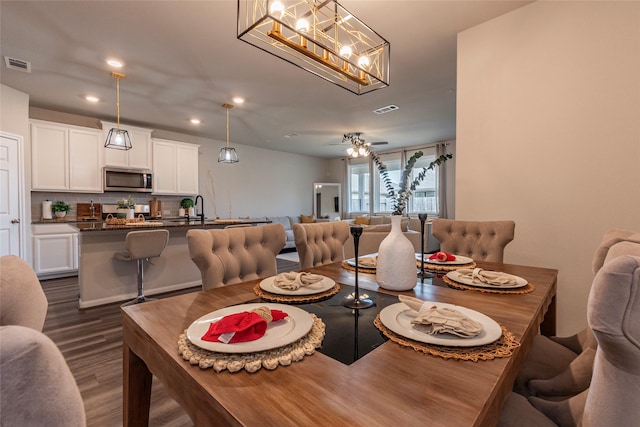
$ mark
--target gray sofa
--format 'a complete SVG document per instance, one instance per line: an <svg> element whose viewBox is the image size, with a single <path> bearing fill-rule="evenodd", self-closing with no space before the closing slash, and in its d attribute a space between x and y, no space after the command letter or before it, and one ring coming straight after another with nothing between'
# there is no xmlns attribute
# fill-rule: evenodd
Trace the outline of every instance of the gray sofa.
<svg viewBox="0 0 640 427"><path fill-rule="evenodd" d="M275 216L273 217L265 217L273 223L278 223L283 225L285 229L286 239L285 245L283 250L290 249L295 249L295 244L292 227L296 223L300 223L300 216Z"/></svg>

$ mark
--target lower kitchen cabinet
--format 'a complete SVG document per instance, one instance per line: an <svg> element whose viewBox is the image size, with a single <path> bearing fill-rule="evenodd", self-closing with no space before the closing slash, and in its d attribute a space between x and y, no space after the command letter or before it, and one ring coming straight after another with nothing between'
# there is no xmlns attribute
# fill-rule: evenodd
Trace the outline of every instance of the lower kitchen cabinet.
<svg viewBox="0 0 640 427"><path fill-rule="evenodd" d="M38 277L59 277L76 275L78 270L78 233L76 229L67 224L38 224L32 226L33 252L33 266Z"/></svg>

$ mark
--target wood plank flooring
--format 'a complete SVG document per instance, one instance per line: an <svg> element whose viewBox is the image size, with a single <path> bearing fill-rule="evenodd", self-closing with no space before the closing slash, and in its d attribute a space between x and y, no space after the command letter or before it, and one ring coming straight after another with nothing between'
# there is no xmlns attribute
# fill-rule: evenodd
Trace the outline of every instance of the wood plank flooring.
<svg viewBox="0 0 640 427"><path fill-rule="evenodd" d="M49 307L43 331L56 343L62 352L77 382L84 401L88 427L122 426L122 326L119 303L80 310L78 308L78 284L77 277L70 277L40 281L49 302ZM152 390L150 420L150 426L161 426L172 427L193 426L191 419L174 400L170 398L160 382L154 378ZM296 270L299 263L278 259L278 272ZM165 297L198 290L200 288L193 288L160 296Z"/></svg>

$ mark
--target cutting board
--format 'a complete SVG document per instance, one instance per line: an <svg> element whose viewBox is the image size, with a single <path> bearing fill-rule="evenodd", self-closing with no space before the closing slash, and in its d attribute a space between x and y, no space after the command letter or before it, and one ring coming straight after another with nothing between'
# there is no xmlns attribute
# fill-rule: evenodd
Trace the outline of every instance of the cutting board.
<svg viewBox="0 0 640 427"><path fill-rule="evenodd" d="M81 221L84 220L90 220L91 216L90 203L77 203L77 219ZM94 203L95 212L94 216L95 220L101 220L101 204L97 203Z"/></svg>

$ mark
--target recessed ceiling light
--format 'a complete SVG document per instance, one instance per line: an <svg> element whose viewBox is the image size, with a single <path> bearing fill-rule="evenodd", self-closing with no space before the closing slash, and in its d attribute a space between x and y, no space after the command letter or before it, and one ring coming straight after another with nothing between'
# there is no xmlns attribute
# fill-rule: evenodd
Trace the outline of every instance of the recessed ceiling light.
<svg viewBox="0 0 640 427"><path fill-rule="evenodd" d="M86 100L90 102L95 103L99 101L100 99L94 96L89 95L85 97Z"/></svg>
<svg viewBox="0 0 640 427"><path fill-rule="evenodd" d="M197 118L194 118L190 119L190 122L195 125L197 125L201 123L201 120Z"/></svg>
<svg viewBox="0 0 640 427"><path fill-rule="evenodd" d="M239 104L241 104L245 102L244 98L240 97L233 97L232 99L234 103Z"/></svg>
<svg viewBox="0 0 640 427"><path fill-rule="evenodd" d="M119 68L123 67L124 63L117 59L111 58L106 60L107 64L113 67Z"/></svg>

